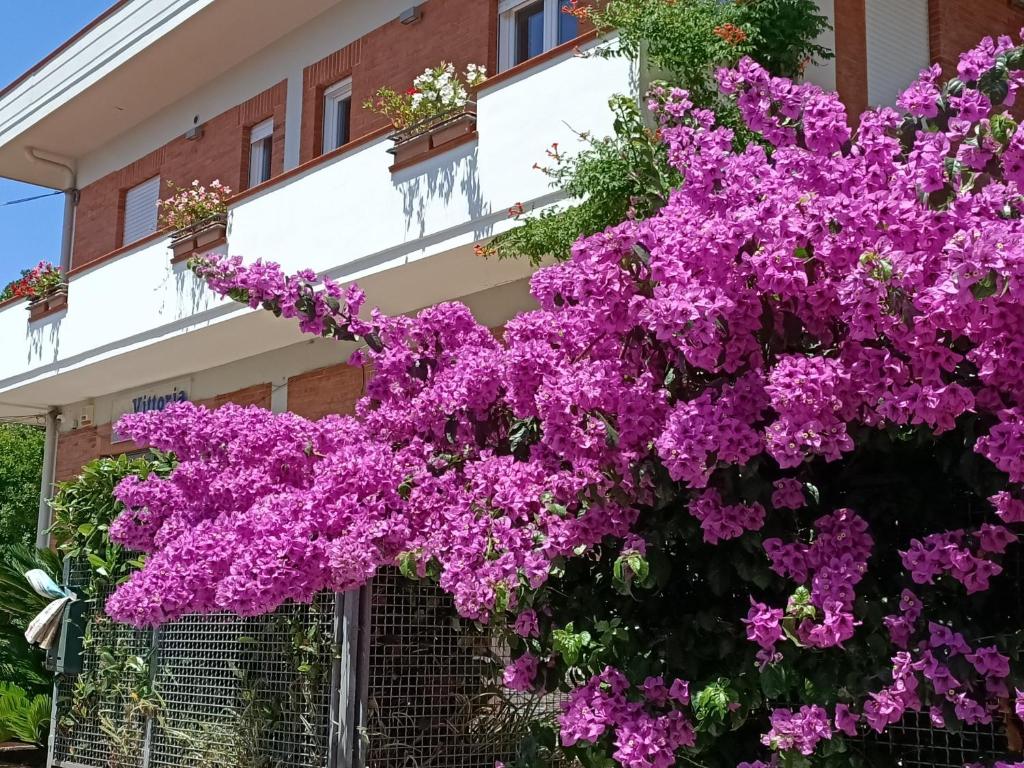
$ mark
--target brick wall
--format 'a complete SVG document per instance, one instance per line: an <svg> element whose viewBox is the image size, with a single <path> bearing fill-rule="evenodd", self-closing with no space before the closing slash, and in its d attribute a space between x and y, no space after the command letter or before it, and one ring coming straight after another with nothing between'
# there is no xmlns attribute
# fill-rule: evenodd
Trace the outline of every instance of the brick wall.
<svg viewBox="0 0 1024 768"><path fill-rule="evenodd" d="M113 456L131 452L141 448L132 442L111 443L112 424L104 424L59 434L57 446L55 479L59 482L71 479L79 473L83 465L95 459L105 456ZM271 384L262 383L211 398L197 403L215 408L230 402L245 406L252 405L269 408L271 401Z"/></svg>
<svg viewBox="0 0 1024 768"><path fill-rule="evenodd" d="M1024 10L1009 0L929 0L930 54L933 61L941 64L946 76L954 74L960 52L975 46L984 36L1012 35L1016 37L1024 22Z"/></svg>
<svg viewBox="0 0 1024 768"><path fill-rule="evenodd" d="M320 154L322 144L323 94L326 87L351 76L353 89L351 135L355 138L387 125L387 120L362 108L362 104L380 87L388 86L402 92L410 86L413 78L426 68L447 60L463 71L468 63L484 64L492 74L497 66L497 0L428 0L420 5L422 19L413 25L403 25L395 19L346 47L309 66L304 70L303 85L302 131L300 139L300 157L303 162Z"/></svg>
<svg viewBox="0 0 1024 768"><path fill-rule="evenodd" d="M72 267L82 266L122 246L124 195L128 189L156 175L161 175L161 200L171 195L171 183L184 187L196 179L205 184L218 179L236 191L244 188L248 178L249 128L270 117L274 118L272 174L277 176L283 169L285 114L287 81L282 82L204 123L202 137L191 141L179 137L135 162L84 187L77 206Z"/></svg>

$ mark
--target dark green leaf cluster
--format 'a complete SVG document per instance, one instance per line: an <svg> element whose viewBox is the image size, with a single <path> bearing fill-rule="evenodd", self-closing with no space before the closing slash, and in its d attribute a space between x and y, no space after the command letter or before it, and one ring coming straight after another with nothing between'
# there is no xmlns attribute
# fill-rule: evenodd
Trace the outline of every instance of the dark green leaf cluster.
<svg viewBox="0 0 1024 768"><path fill-rule="evenodd" d="M735 108L718 95L713 72L748 55L779 76L798 76L810 61L831 58L831 52L814 42L829 25L812 0L612 0L589 14L598 29L618 34L607 46L597 48L595 55L627 57L639 63L645 81L651 74L671 85L688 88L695 104L715 109L721 124L735 128L738 143L746 143L751 136L741 126ZM659 211L682 178L671 164L642 100L618 94L609 101L614 118L612 135L603 138L581 133L585 148L573 157L555 149L548 153L555 165L540 169L550 177L552 187L563 190L574 204L548 208L521 216L522 225L496 237L486 250L500 257L526 258L536 265L549 256L562 260L569 257L572 242L630 218L646 218ZM742 41L727 34L731 27L741 31Z"/></svg>
<svg viewBox="0 0 1024 768"><path fill-rule="evenodd" d="M730 768L760 752L766 710L798 704L832 705L837 701L853 702L885 685L892 652L882 617L896 611L903 588L913 587L939 622L971 628L970 643L996 643L1017 664L1024 653L1024 603L1014 581L1021 563L1015 550L1004 564L1006 575L994 580L990 590L968 596L960 583L945 575L933 585L913 585L897 551L932 530L965 528L986 517L978 501L1003 488L1005 477L986 459L973 452L974 436L989 427L972 416L938 438L922 429L861 430L857 434L858 452L837 462L811 461L802 471L807 507L798 511L775 510L777 517L761 531L708 547L697 520L687 510L690 493L660 473L651 475L661 505L643 509L636 530L647 543L643 556L610 538L590 556L564 561L552 581L537 593L523 592L540 619L540 638L524 638L510 633L514 656L525 650L554 662L540 672L547 690L569 690L611 665L635 681L655 674L689 681L697 738L693 764L713 768ZM814 520L843 506L857 510L869 524L875 544L866 578L858 586L855 613L863 627L842 648L812 649L789 640L781 645L782 661L761 667L754 656L759 647L746 638L745 618L752 598L777 606L808 601L806 590L770 571L762 541L797 527L809 543L814 535ZM783 765L843 768L898 765L897 756L887 753L884 740L846 740L839 733L811 760L787 753ZM770 504L773 470L759 461L734 470L726 481L731 494L747 503ZM611 747L579 745L566 751L588 768L604 768ZM951 711L946 721L957 727Z"/></svg>

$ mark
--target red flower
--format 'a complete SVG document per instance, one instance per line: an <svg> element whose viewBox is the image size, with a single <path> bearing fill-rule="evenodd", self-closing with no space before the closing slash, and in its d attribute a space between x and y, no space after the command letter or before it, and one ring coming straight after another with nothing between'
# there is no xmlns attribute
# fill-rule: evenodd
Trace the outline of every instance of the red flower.
<svg viewBox="0 0 1024 768"><path fill-rule="evenodd" d="M735 45L744 41L747 39L747 34L743 29L731 23L727 23L714 28L713 33L720 38L731 45Z"/></svg>
<svg viewBox="0 0 1024 768"><path fill-rule="evenodd" d="M420 93L419 89L415 87L411 87L406 91L406 95L412 96Z"/></svg>
<svg viewBox="0 0 1024 768"><path fill-rule="evenodd" d="M587 4L587 0L570 0L567 4L563 5L561 9L563 13L574 16L580 19L588 19L591 9Z"/></svg>

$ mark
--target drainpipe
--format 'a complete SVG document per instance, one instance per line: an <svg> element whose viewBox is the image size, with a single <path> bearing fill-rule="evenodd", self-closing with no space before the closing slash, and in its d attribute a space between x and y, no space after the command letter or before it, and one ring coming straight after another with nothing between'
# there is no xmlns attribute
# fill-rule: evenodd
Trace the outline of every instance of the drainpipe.
<svg viewBox="0 0 1024 768"><path fill-rule="evenodd" d="M51 511L49 503L53 495L54 486L56 446L58 433L58 419L60 411L56 408L51 408L46 415L42 476L37 524L36 546L40 549L48 549L50 544L50 537L48 531L51 524Z"/></svg>
<svg viewBox="0 0 1024 768"><path fill-rule="evenodd" d="M25 147L25 153L30 161L47 165L59 172L63 176L62 188L64 192L64 210L60 260L60 267L63 273L67 274L71 265L72 239L74 224L75 207L78 201L78 191L76 187L76 174L72 160L57 154L33 147Z"/></svg>
<svg viewBox="0 0 1024 768"><path fill-rule="evenodd" d="M73 160L57 154L33 147L25 147L25 155L31 162L43 164L57 171L61 175L64 194L64 209L60 258L60 270L66 275L71 265L72 242L75 208L78 198ZM38 512L36 546L41 549L49 548L50 538L48 533L51 523L51 511L49 503L53 495L54 485L56 448L58 434L59 408L50 408L46 415L46 421L40 499Z"/></svg>

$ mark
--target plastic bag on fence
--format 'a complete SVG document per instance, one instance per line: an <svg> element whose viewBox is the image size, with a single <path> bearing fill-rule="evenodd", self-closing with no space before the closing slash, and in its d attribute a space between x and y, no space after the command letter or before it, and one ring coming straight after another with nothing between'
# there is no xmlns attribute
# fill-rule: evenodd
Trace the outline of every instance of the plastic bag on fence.
<svg viewBox="0 0 1024 768"><path fill-rule="evenodd" d="M50 576L40 569L33 569L25 573L26 578L36 593L43 597L54 598L30 623L25 632L25 637L29 643L47 650L53 647L59 637L65 611L68 605L77 599L76 594L57 584Z"/></svg>

